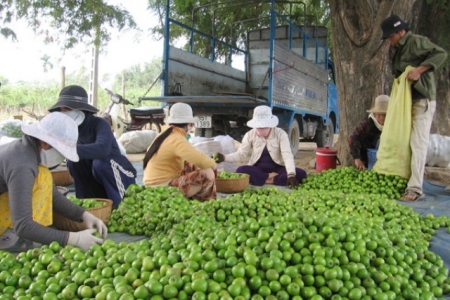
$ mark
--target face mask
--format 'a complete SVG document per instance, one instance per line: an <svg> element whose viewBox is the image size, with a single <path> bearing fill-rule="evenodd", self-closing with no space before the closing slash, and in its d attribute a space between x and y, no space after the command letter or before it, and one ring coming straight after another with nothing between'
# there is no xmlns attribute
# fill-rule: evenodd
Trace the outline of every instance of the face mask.
<svg viewBox="0 0 450 300"><path fill-rule="evenodd" d="M258 136L262 137L266 137L269 133L271 128L257 128L256 131Z"/></svg>
<svg viewBox="0 0 450 300"><path fill-rule="evenodd" d="M68 111L62 112L73 119L77 125L79 125L84 121L85 117L85 115L83 111L79 110L72 110Z"/></svg>
<svg viewBox="0 0 450 300"><path fill-rule="evenodd" d="M48 168L52 168L57 166L63 162L65 158L63 155L54 148L53 148L46 150L42 149L40 152L41 163L40 164L47 167Z"/></svg>

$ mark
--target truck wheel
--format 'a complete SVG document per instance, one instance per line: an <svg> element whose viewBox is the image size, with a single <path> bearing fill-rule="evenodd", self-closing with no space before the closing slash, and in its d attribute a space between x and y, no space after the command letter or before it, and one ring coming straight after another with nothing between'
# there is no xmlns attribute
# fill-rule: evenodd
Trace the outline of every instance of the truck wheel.
<svg viewBox="0 0 450 300"><path fill-rule="evenodd" d="M295 118L292 122L292 124L290 125L288 134L291 146L291 148L294 158L298 152L299 148L299 144L300 134L299 125L296 119Z"/></svg>
<svg viewBox="0 0 450 300"><path fill-rule="evenodd" d="M318 130L315 135L314 140L316 143L318 148L326 147L327 146L332 148L334 136L334 127L332 119L328 119L328 123L325 130Z"/></svg>

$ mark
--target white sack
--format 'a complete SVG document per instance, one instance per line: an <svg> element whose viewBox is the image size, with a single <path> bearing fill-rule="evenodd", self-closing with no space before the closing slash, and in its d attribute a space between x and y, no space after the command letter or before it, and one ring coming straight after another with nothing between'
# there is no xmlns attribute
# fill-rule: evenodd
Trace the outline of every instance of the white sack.
<svg viewBox="0 0 450 300"><path fill-rule="evenodd" d="M146 152L146 151L157 135L157 132L150 130L143 130L139 131L134 131L126 132L120 136L118 140L123 146L125 149L127 154L139 153Z"/></svg>
<svg viewBox="0 0 450 300"><path fill-rule="evenodd" d="M450 163L450 137L437 134L432 134L431 133L427 151L426 164L427 166L436 167L448 168Z"/></svg>
<svg viewBox="0 0 450 300"><path fill-rule="evenodd" d="M229 135L223 136L225 135L215 136L214 140L220 142L222 150L221 154L228 154L236 152L235 140L231 137ZM235 172L237 168L236 163L232 162L224 162L220 164L225 171L230 172Z"/></svg>

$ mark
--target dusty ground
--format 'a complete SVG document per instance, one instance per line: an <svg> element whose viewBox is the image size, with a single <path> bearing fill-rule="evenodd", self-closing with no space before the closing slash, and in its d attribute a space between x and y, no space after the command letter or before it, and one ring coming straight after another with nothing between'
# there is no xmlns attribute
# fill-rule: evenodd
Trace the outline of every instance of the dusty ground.
<svg viewBox="0 0 450 300"><path fill-rule="evenodd" d="M295 156L295 160L296 166L303 169L308 173L315 173L315 164L316 150L317 148L315 143L305 143L301 142L298 154ZM430 182L436 184L445 186L450 185L450 170L445 168L430 167L426 167L425 179ZM142 161L144 153L138 154L128 154L129 159L133 162L138 162ZM338 137L336 134L334 143L336 143Z"/></svg>

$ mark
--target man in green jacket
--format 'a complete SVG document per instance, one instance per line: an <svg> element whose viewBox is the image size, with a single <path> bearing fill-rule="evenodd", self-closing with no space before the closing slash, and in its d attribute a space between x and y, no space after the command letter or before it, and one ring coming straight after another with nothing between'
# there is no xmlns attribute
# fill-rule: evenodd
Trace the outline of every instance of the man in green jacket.
<svg viewBox="0 0 450 300"><path fill-rule="evenodd" d="M381 24L383 34L382 39L387 39L391 45L397 48L392 61L392 70L395 77L400 76L405 70L407 66L412 66L415 68L408 72L406 78L412 81L412 128L410 140L411 154L411 173L405 193L400 199L404 201L415 201L424 196L422 188L423 180L430 130L434 113L436 108L436 86L433 72L440 67L445 60L447 55L444 49L431 42L427 37L409 33L409 24L404 22L400 17L393 15L384 20Z"/></svg>

